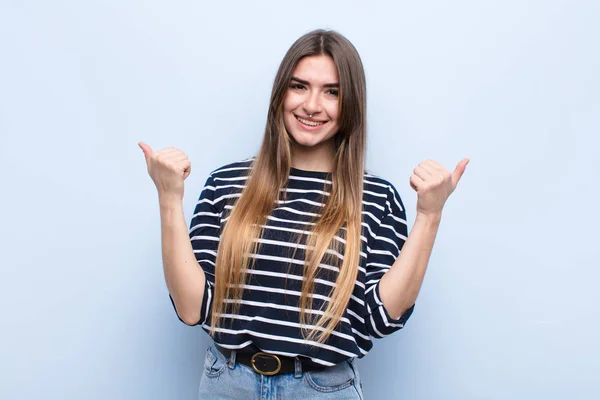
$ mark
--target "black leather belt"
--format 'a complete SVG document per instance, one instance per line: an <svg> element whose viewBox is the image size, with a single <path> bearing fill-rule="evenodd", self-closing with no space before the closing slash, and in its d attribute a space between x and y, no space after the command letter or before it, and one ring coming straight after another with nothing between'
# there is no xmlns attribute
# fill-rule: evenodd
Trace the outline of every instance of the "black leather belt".
<svg viewBox="0 0 600 400"><path fill-rule="evenodd" d="M295 359L296 358L266 353L261 351L253 353L236 353L236 362L238 362L251 367L256 372L263 375L275 375L295 372ZM298 358L301 362L303 371L313 371L326 369L327 367L322 365L313 364ZM227 358L231 357L232 350L220 346L216 343L214 343L215 347Z"/></svg>

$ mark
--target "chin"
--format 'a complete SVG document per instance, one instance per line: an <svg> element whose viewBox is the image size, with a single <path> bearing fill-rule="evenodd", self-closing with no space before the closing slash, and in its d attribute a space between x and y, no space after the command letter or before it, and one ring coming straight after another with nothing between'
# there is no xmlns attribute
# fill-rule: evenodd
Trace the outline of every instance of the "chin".
<svg viewBox="0 0 600 400"><path fill-rule="evenodd" d="M304 147L315 147L321 145L330 141L334 136L328 138L322 137L318 137L314 135L310 135L294 133L291 133L291 136L295 144Z"/></svg>

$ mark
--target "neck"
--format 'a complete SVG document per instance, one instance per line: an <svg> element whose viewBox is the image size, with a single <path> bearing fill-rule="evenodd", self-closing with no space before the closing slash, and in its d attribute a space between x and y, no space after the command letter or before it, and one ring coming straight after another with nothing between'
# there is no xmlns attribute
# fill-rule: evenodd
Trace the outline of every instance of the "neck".
<svg viewBox="0 0 600 400"><path fill-rule="evenodd" d="M292 155L291 166L298 169L323 172L332 172L334 163L335 150L333 140L329 140L328 142L322 143L316 146L310 147L303 146L293 143L291 147Z"/></svg>

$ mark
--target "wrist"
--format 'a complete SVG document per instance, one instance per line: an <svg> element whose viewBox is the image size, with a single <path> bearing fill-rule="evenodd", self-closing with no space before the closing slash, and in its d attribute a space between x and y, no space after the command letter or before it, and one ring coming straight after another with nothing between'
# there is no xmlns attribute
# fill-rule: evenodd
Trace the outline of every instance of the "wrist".
<svg viewBox="0 0 600 400"><path fill-rule="evenodd" d="M416 221L422 221L426 223L433 224L439 224L441 221L442 216L442 212L441 210L438 212L429 213L417 212L416 219Z"/></svg>
<svg viewBox="0 0 600 400"><path fill-rule="evenodd" d="M161 193L159 192L158 196L159 200L159 204L161 208L173 208L177 207L182 206L182 199L180 196L172 194L166 193Z"/></svg>

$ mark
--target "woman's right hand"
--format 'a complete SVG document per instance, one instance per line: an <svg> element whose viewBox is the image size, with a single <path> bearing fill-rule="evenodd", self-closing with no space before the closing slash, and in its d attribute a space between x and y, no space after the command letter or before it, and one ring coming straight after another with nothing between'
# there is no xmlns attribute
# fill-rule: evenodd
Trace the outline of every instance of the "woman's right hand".
<svg viewBox="0 0 600 400"><path fill-rule="evenodd" d="M148 172L155 184L160 198L176 198L179 200L183 199L184 189L184 180L191 174L191 164L185 153L173 147L154 152L147 144L141 142L137 143L144 153L147 165Z"/></svg>

